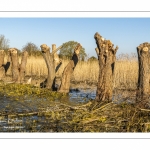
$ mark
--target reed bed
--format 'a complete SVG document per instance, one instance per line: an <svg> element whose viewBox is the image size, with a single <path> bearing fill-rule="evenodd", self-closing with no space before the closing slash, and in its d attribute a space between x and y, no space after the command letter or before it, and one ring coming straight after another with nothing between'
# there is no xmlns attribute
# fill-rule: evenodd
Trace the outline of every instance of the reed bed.
<svg viewBox="0 0 150 150"><path fill-rule="evenodd" d="M115 88L124 89L135 89L137 85L138 77L138 63L137 59L131 57L131 58L126 59L123 57L118 59L117 60L115 66L115 75L114 86ZM75 69L71 78L71 81L75 81L77 83L81 82L92 83L96 83L98 82L98 78L99 70L98 60L96 61L79 61ZM33 56L29 56L31 57L28 57L26 69L26 76L30 76L32 77L34 76L39 77L39 78L44 76L46 78L47 74L48 76L48 71L46 65L46 64L42 56L37 57ZM59 78L61 78L63 71L66 65L68 64L69 60L62 60L62 64L58 71L56 75ZM7 73L7 75L11 75L11 68L10 68ZM7 59L5 57L5 63ZM19 61L21 61L21 58L19 58Z"/></svg>
<svg viewBox="0 0 150 150"><path fill-rule="evenodd" d="M115 76L114 86L115 88L126 89L135 89L137 87L138 77L138 62L134 60L122 60L120 61L116 61Z"/></svg>

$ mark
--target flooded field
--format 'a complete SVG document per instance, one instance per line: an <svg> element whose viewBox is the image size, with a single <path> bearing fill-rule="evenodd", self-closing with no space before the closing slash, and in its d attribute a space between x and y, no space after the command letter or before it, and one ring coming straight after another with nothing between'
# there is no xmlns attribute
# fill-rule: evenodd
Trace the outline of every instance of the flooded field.
<svg viewBox="0 0 150 150"><path fill-rule="evenodd" d="M82 85L78 88L74 85L73 84L71 88L69 94L65 96L60 98L56 97L51 97L50 99L42 98L33 98L32 95L24 95L21 99L17 100L12 97L1 94L0 97L0 132L68 132L68 128L74 128L70 130L69 131L70 132L77 132L75 128L73 127L77 125L73 122L72 127L68 124L67 125L67 121L69 121L70 116L68 115L73 115L75 114L77 110L81 109L82 111L86 110L83 106L88 104L89 102L94 100L96 95L96 86ZM126 101L129 103L134 103L133 97L135 96L135 92L127 91L119 90L121 91L116 90L114 93L113 98L113 103L120 103ZM67 113L63 116L61 116L61 112L65 111ZM129 93L133 96L129 98Z"/></svg>
<svg viewBox="0 0 150 150"><path fill-rule="evenodd" d="M32 94L31 96L24 96L22 100L21 97L18 101L12 97L7 96L1 94L0 97L0 132L36 132L34 131L41 132L53 132L54 126L56 126L55 128L55 132L60 130L58 126L53 121L51 117L51 120L48 116L42 115L42 113L48 113L55 112L55 109L57 109L57 104L61 103L65 105L72 106L78 106L88 102L90 100L95 99L96 91L96 87L92 87L92 88L87 87L86 89L84 88L79 88L81 89L74 88L70 89L70 93L63 98L63 96L60 100L59 98L54 98L53 102L47 99L39 98L32 98ZM53 124L52 125L49 123L53 122Z"/></svg>
<svg viewBox="0 0 150 150"><path fill-rule="evenodd" d="M60 94L57 92L52 92L47 89L41 89L41 88L28 85L12 84L8 84L4 85L0 85L0 132L65 132L132 132L134 131L139 132L150 131L150 124L148 124L150 119L150 115L149 111L143 112L139 111L139 107L135 106L136 92L135 90L124 90L114 89L113 95L112 102L103 104L95 103L96 89L96 85L80 84L71 84L71 86L69 94Z"/></svg>

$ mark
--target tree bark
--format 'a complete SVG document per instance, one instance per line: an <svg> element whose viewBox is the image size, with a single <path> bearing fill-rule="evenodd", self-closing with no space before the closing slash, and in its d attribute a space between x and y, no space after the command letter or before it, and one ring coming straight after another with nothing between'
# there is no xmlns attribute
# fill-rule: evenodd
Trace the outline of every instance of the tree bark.
<svg viewBox="0 0 150 150"><path fill-rule="evenodd" d="M54 43L52 46L52 53L50 53L50 47L49 47L45 44L43 44L39 47L41 47L41 52L42 50L43 57L46 63L48 71L48 75L47 79L43 82L43 85L45 81L46 83L46 88L50 89L51 90L56 90L55 87L55 80L56 68L59 63L60 65L60 61L58 55L56 53L61 47L60 45L60 47L56 49L56 45ZM58 68L57 69L58 71ZM42 86L42 83L41 84Z"/></svg>
<svg viewBox="0 0 150 150"><path fill-rule="evenodd" d="M7 58L7 62L4 66L5 70L5 74L7 75L7 72L9 68L11 68L12 65L11 60L11 56L10 51L8 51Z"/></svg>
<svg viewBox="0 0 150 150"><path fill-rule="evenodd" d="M150 80L150 69L149 64L150 54L149 52L150 48L150 44L148 43L142 43L144 44L140 44L137 48L138 58L139 70L138 79L137 94L137 102L142 101L144 97L144 99L147 99L148 98L150 90L149 84Z"/></svg>
<svg viewBox="0 0 150 150"><path fill-rule="evenodd" d="M60 87L58 91L59 92L65 93L69 93L70 83L70 79L73 72L78 62L78 58L79 60L78 56L80 51L82 47L79 42L78 44L74 50L74 54L73 54L72 58L68 64L65 68L62 75L62 79Z"/></svg>
<svg viewBox="0 0 150 150"><path fill-rule="evenodd" d="M62 63L62 62L58 55L55 51L56 51L56 45L54 44L52 44L52 52L54 59L55 72L57 72ZM53 53L54 52L56 53Z"/></svg>
<svg viewBox="0 0 150 150"><path fill-rule="evenodd" d="M28 52L26 51L24 51L22 57L21 64L19 64L18 56L17 51L17 49L16 48L13 48L9 49L12 65L12 81L17 82L15 83L20 83L24 82L25 71L27 60Z"/></svg>
<svg viewBox="0 0 150 150"><path fill-rule="evenodd" d="M12 81L17 82L19 77L19 65L18 58L17 49L13 48L12 48L10 49L9 49L11 57L12 65Z"/></svg>
<svg viewBox="0 0 150 150"><path fill-rule="evenodd" d="M116 57L116 53L118 49L118 45L114 50L113 45L110 40L104 40L100 34L96 32L94 37L96 41L97 46L96 50L95 48L98 57L99 63L99 75L97 88L96 95L96 101L99 102L103 101L108 102L110 102L112 100L113 88L114 76L114 72Z"/></svg>
<svg viewBox="0 0 150 150"><path fill-rule="evenodd" d="M19 75L18 82L20 83L24 82L25 74L25 72L27 61L28 52L26 51L25 50L22 54L22 58L21 63L19 69Z"/></svg>
<svg viewBox="0 0 150 150"><path fill-rule="evenodd" d="M5 72L4 63L4 57L5 55L4 50L0 50L0 80L5 76Z"/></svg>

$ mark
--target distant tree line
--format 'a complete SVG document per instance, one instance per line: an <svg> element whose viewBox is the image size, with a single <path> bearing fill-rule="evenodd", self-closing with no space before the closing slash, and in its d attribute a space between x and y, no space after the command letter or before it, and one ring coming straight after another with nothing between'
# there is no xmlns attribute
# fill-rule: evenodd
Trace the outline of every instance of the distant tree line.
<svg viewBox="0 0 150 150"><path fill-rule="evenodd" d="M78 42L73 41L69 41L67 42L62 44L62 48L60 50L58 54L60 58L65 59L71 59L74 51L74 49L78 43ZM20 51L18 48L18 55L22 55L20 54L24 51L27 51L29 56L42 56L42 54L40 48L35 44L31 42L27 42L22 48ZM9 48L10 48L9 43L9 39L5 38L5 36L4 35L0 35L0 49L3 49L5 51L6 55ZM93 56L89 58L88 58L84 47L82 47L81 51L80 49L79 60L84 61L86 60L93 61L97 60L97 58Z"/></svg>
<svg viewBox="0 0 150 150"><path fill-rule="evenodd" d="M0 35L0 49L5 51L6 53L9 48L9 40L5 38L5 36L4 35Z"/></svg>

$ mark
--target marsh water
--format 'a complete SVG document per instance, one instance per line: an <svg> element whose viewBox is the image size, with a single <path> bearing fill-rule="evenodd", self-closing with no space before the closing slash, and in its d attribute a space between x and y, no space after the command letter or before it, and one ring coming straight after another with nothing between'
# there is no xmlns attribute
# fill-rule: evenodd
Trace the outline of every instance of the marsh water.
<svg viewBox="0 0 150 150"><path fill-rule="evenodd" d="M90 100L94 100L96 95L96 86L94 85L85 85L83 86L81 85L77 87L76 86L72 86L68 95L63 98L60 99L56 98L53 102L46 99L37 98L33 100L31 94L31 97L27 96L26 95L24 99L16 100L11 97L6 96L4 95L0 95L0 132L61 132L61 128L58 124L58 122L54 123L51 123L51 119L47 116L39 115L39 112L55 112L55 108L57 107L57 103L61 103L65 105L74 106L79 106L86 103ZM132 100L132 95L133 97L135 93L130 91L123 91L125 90L117 92L117 91L114 92L113 99L114 103L116 103L121 102L125 100L132 103L135 100ZM131 99L127 98L127 94L129 98L129 92L130 94L130 98ZM29 115L24 115L27 114Z"/></svg>
<svg viewBox="0 0 150 150"><path fill-rule="evenodd" d="M55 98L53 102L45 99L37 98L33 100L31 94L31 97L27 96L26 95L24 99L16 100L11 97L6 96L4 95L0 95L0 132L36 132L34 131L41 132L39 131L46 132L53 132L52 127L51 128L49 124L51 120L47 117L41 115L40 117L37 112L42 112L55 111L56 106L59 101L60 104L60 102L66 105L73 106L78 106L82 104L86 103L90 100L94 100L96 95L96 87L94 86L86 86L82 87L82 85L80 88L74 87L71 88L69 94L63 98L59 99ZM54 130L59 132L59 128ZM27 115L24 114L29 114Z"/></svg>

